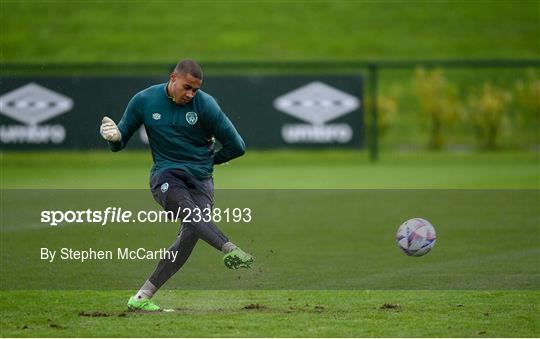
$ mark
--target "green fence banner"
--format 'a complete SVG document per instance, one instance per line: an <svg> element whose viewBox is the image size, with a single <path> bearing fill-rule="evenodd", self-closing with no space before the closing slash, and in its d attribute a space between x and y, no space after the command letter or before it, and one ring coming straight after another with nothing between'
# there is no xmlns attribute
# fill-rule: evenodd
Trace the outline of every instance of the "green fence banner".
<svg viewBox="0 0 540 339"><path fill-rule="evenodd" d="M361 76L278 76L261 75L257 76L205 76L202 89L213 96L235 125L249 148L324 147L362 147L364 136L363 113L363 82ZM0 79L0 142L2 149L40 149L63 148L80 149L105 148L106 144L99 135L99 127L102 116L107 115L118 121L131 97L147 87L167 81L167 77L137 76L58 76L52 77L4 76ZM129 148L146 147L147 138L143 127L130 141Z"/></svg>

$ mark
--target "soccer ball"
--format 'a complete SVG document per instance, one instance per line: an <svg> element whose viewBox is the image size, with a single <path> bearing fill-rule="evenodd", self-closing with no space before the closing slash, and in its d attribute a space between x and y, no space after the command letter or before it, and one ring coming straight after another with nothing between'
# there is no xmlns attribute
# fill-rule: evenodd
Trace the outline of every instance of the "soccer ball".
<svg viewBox="0 0 540 339"><path fill-rule="evenodd" d="M436 240L436 233L434 228L430 222L421 218L414 218L406 221L399 226L396 236L397 245L406 254L410 256L423 256L431 250L435 244Z"/></svg>

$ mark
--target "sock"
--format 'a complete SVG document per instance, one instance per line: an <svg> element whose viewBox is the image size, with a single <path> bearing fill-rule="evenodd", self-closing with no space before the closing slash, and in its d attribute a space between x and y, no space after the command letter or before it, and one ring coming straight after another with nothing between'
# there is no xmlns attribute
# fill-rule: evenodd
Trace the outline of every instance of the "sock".
<svg viewBox="0 0 540 339"><path fill-rule="evenodd" d="M230 252L236 248L237 248L237 246L231 242L226 242L222 247L222 252L226 254Z"/></svg>
<svg viewBox="0 0 540 339"><path fill-rule="evenodd" d="M152 297L157 290L156 286L154 286L148 279L134 297L138 301L144 299L148 299L152 298Z"/></svg>

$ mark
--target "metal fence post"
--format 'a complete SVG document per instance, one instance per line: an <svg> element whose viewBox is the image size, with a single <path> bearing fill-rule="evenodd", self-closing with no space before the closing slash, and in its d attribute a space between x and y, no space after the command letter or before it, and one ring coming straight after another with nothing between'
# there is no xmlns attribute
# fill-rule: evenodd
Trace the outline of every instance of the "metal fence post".
<svg viewBox="0 0 540 339"><path fill-rule="evenodd" d="M376 162L378 159L379 146L378 143L378 117L377 102L378 70L378 65L375 63L371 63L368 65L369 75L369 88L371 104L371 124L370 128L369 149L369 154L371 162Z"/></svg>

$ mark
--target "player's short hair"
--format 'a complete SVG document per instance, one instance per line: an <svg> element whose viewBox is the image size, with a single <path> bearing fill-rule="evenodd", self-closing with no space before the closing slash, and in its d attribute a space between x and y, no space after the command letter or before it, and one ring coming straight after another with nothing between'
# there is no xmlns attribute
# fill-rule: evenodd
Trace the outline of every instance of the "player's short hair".
<svg viewBox="0 0 540 339"><path fill-rule="evenodd" d="M195 61L189 59L185 59L178 62L174 70L175 73L191 74L194 77L201 80L203 79L203 74L201 66Z"/></svg>

